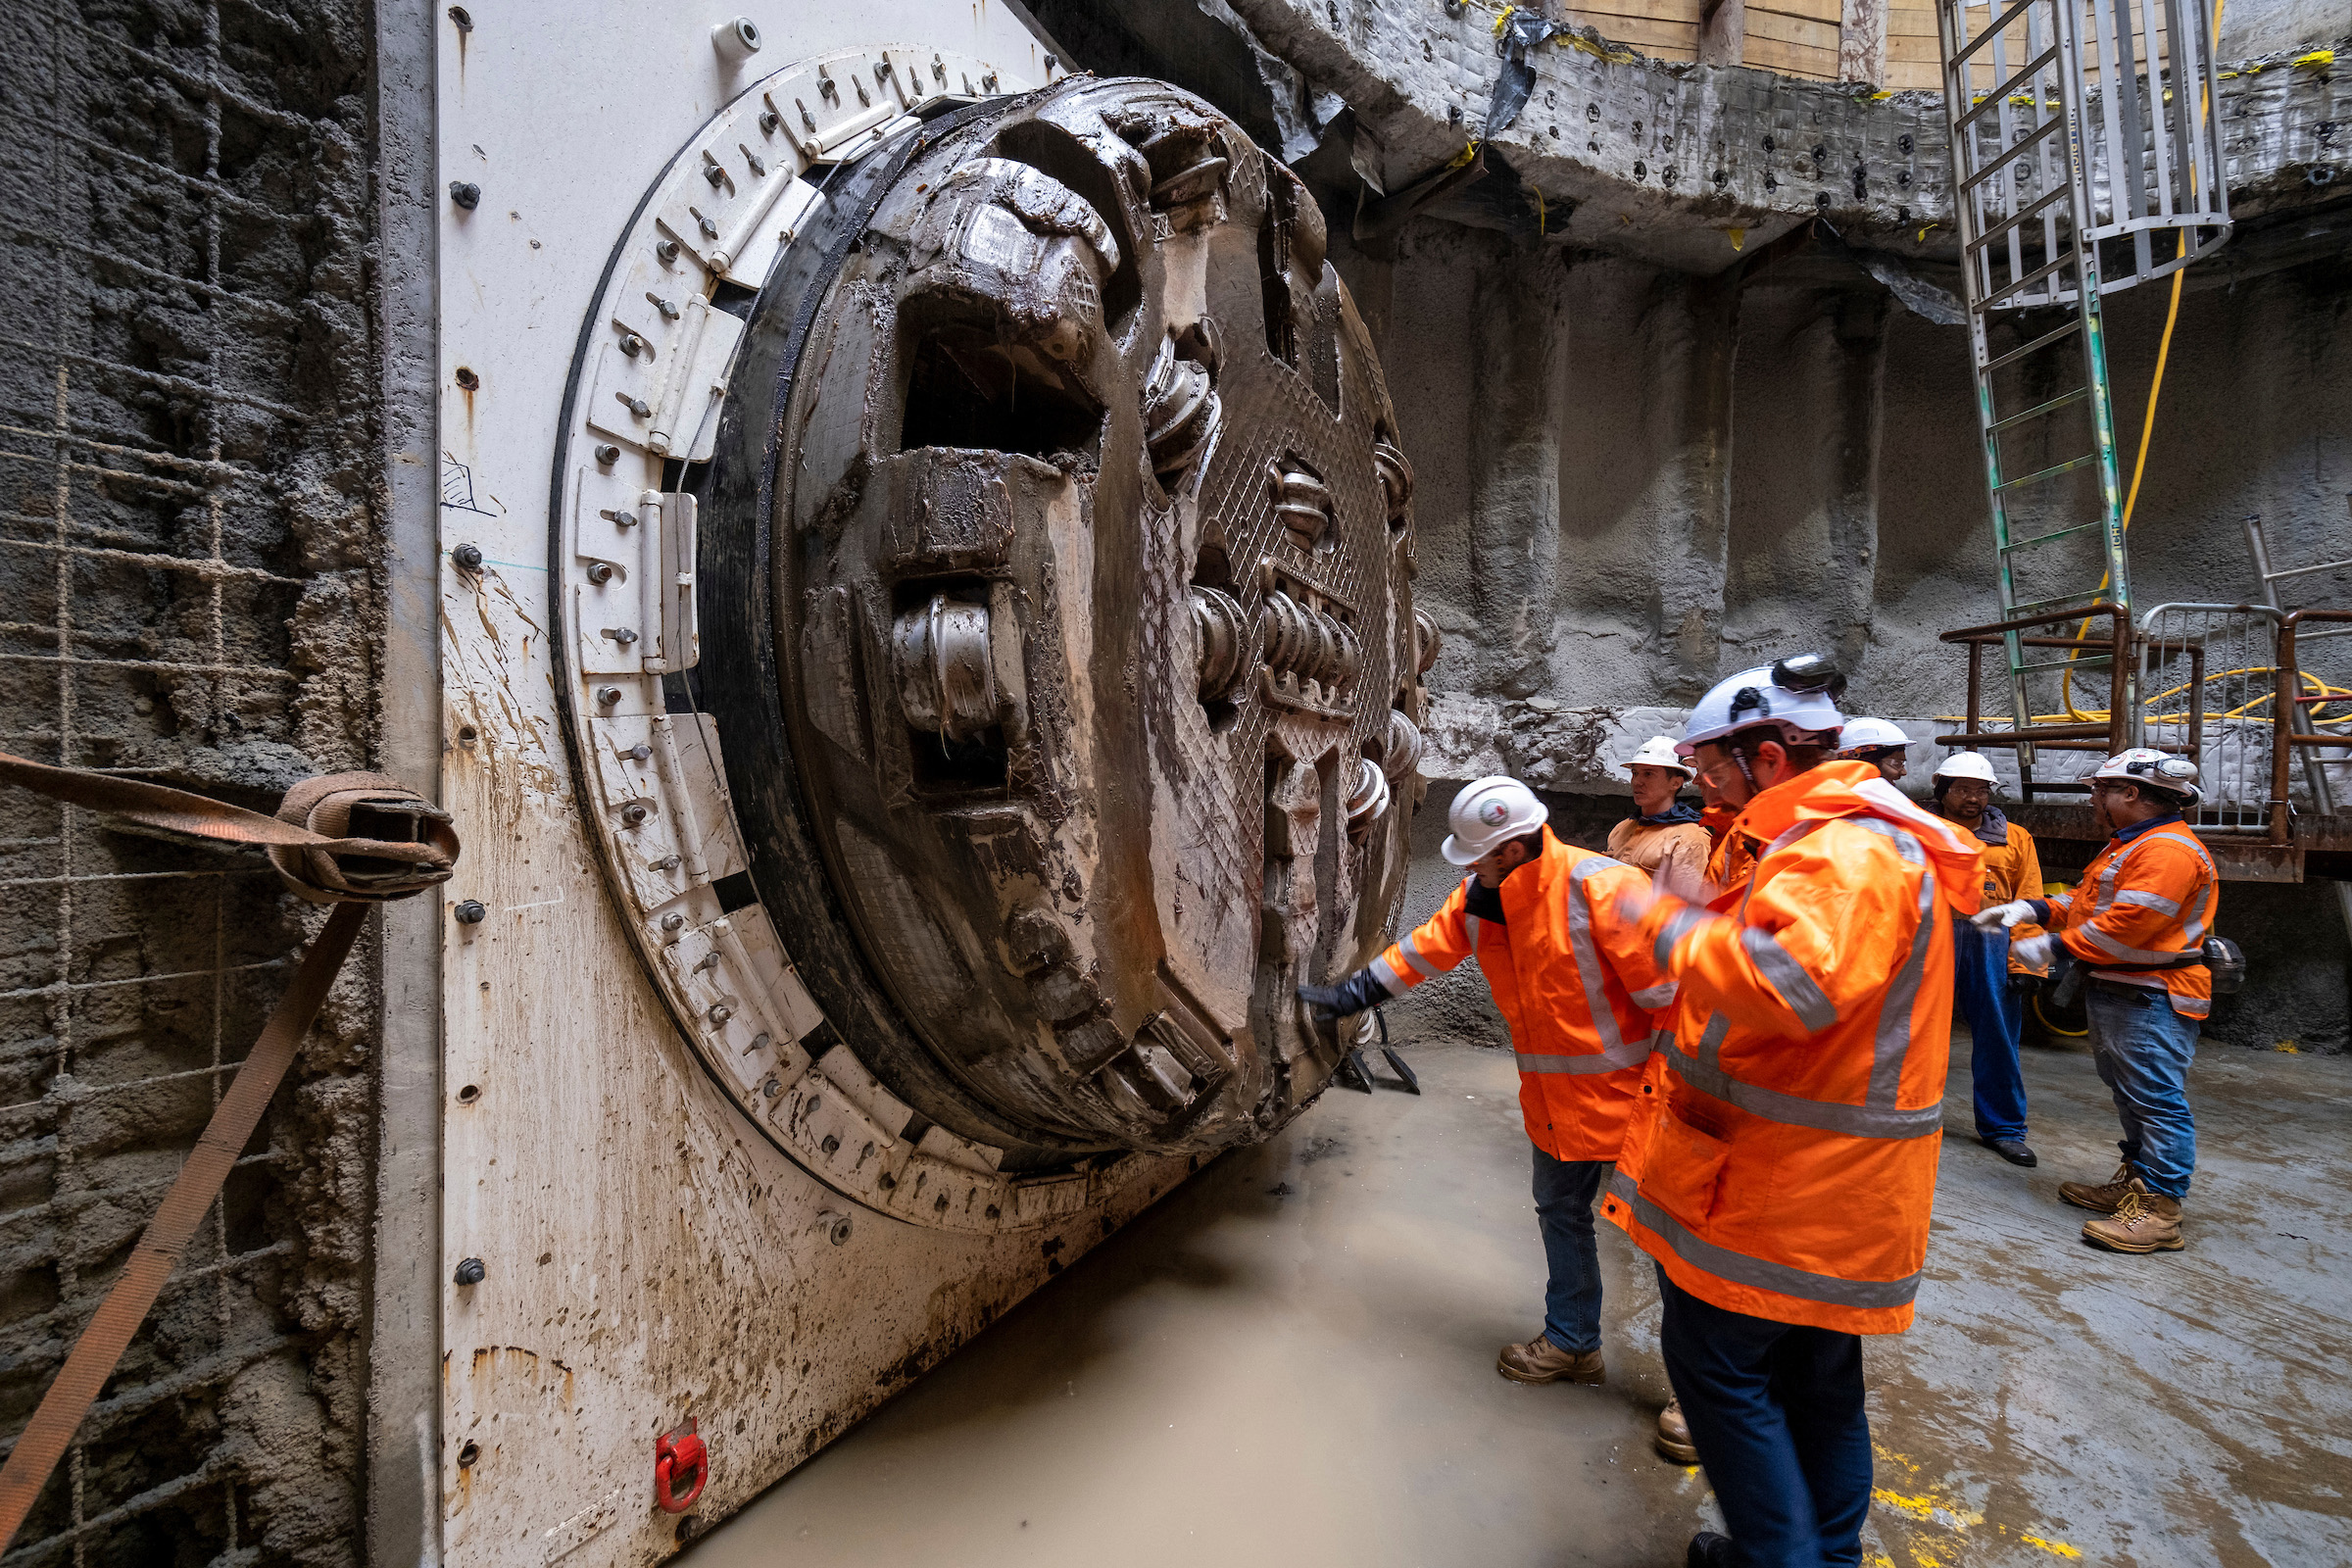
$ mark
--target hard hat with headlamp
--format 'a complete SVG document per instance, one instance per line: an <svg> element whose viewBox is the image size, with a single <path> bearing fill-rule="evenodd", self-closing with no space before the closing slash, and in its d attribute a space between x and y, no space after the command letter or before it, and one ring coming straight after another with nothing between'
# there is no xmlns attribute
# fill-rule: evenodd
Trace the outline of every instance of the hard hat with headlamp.
<svg viewBox="0 0 2352 1568"><path fill-rule="evenodd" d="M1548 813L1527 785L1509 776L1491 776L1467 783L1456 795L1448 810L1449 835L1441 846L1442 855L1454 865L1468 865L1504 843L1544 825Z"/></svg>
<svg viewBox="0 0 2352 1568"><path fill-rule="evenodd" d="M1786 743L1835 746L1846 721L1835 701L1845 689L1845 678L1822 656L1802 653L1735 674L1712 687L1692 709L1676 753L1689 759L1699 744L1719 742L1737 732L1767 724L1779 728Z"/></svg>
<svg viewBox="0 0 2352 1568"><path fill-rule="evenodd" d="M2132 748L2107 759L2092 774L2092 780L2133 785L2163 793L2190 805L2202 799L2197 764L2185 759L2145 747Z"/></svg>

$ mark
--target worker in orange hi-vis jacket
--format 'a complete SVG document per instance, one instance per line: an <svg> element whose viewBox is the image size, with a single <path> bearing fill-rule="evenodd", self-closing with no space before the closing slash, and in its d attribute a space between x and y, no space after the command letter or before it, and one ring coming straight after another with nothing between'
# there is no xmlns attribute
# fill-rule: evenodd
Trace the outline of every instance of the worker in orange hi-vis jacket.
<svg viewBox="0 0 2352 1568"><path fill-rule="evenodd" d="M1496 1370L1516 1382L1600 1384L1605 1378L1600 1337L1601 1285L1592 1207L1634 1109L1651 1045L1654 1012L1673 999L1653 956L1616 907L1621 895L1648 892L1648 876L1599 854L1565 844L1547 830L1545 808L1522 782L1498 775L1467 783L1452 802L1444 855L1470 873L1430 919L1337 986L1301 988L1300 997L1319 1025L1390 1001L1474 956L1509 1028L1520 1075L1520 1105L1533 1150L1535 1204L1548 1266L1544 1329L1530 1341L1501 1348ZM1680 1443L1679 1418L1661 1437Z"/></svg>
<svg viewBox="0 0 2352 1568"><path fill-rule="evenodd" d="M1760 846L1750 874L1704 906L1661 894L1642 902L1640 929L1678 987L1668 1028L1604 1199L1604 1213L1657 1260L1664 1302L1661 1354L1732 1536L1703 1532L1690 1546L1690 1564L1855 1564L1873 1479L1859 1336L1903 1331L1922 1276L1939 1148L1953 984L1952 913L1977 910L1982 853L1974 838L1913 805L1865 762L1828 760L1843 722L1835 699L1843 680L1818 656L1798 656L1732 676L1694 708L1682 744L1740 815L1730 834Z"/></svg>
<svg viewBox="0 0 2352 1568"><path fill-rule="evenodd" d="M1675 753L1673 741L1659 735L1644 743L1625 767L1631 778L1636 814L1612 825L1604 849L1610 858L1648 873L1655 885L1689 899L1707 897L1706 868L1714 845L1698 811L1678 800L1679 791L1690 783L1695 770Z"/></svg>
<svg viewBox="0 0 2352 1568"><path fill-rule="evenodd" d="M2204 948L2219 913L2218 872L2210 854L2181 816L2201 796L2194 762L2146 748L2132 748L2106 760L2090 778L2092 806L2113 834L2069 895L2021 898L1976 916L1980 927L2016 932L2037 922L2049 934L2016 941L2014 950L2031 962L2059 951L2088 971L2085 1000L2094 1063L2114 1100L2123 1127L2122 1163L2107 1183L2062 1183L2062 1199L2102 1215L2082 1226L2083 1240L2114 1252L2138 1253L2182 1249L2181 1209L2195 1162L2194 1123L2186 1096L2186 1075L2216 984Z"/></svg>

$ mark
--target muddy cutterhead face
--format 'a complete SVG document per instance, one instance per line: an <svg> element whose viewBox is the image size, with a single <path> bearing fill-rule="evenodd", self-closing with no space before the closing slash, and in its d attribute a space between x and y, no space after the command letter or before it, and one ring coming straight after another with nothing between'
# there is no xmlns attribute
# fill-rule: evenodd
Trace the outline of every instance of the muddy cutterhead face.
<svg viewBox="0 0 2352 1568"><path fill-rule="evenodd" d="M959 1103L1037 1149L1208 1149L1264 1133L1321 1088L1337 1056L1295 1005L1295 990L1369 960L1401 890L1433 630L1411 611L1411 481L1377 361L1325 251L1323 218L1298 180L1203 102L1158 83L1082 78L946 122L879 188L829 275L815 273L749 330L772 342L786 388L766 439L774 676L794 788L765 790L780 838L807 846L865 971L817 976L841 992L825 1012L859 1019L858 1054L918 1108ZM788 900L792 856L779 854L769 905Z"/></svg>

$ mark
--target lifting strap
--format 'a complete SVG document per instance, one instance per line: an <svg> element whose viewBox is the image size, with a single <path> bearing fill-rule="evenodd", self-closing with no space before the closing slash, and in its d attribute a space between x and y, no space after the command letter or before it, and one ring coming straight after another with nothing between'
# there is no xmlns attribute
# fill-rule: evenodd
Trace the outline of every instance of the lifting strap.
<svg viewBox="0 0 2352 1568"><path fill-rule="evenodd" d="M10 1544L213 1203L277 1090L373 904L413 896L449 879L461 849L448 815L394 779L373 773L322 775L301 781L287 792L274 817L150 782L91 770L50 766L0 753L0 780L162 836L262 848L294 893L306 901L336 906L231 1082L162 1204L0 1468L0 1551Z"/></svg>

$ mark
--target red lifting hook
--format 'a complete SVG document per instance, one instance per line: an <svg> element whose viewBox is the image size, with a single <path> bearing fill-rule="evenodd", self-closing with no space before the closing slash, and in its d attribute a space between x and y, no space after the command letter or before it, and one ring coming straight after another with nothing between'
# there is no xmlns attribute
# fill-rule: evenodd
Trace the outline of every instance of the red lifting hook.
<svg viewBox="0 0 2352 1568"><path fill-rule="evenodd" d="M697 1419L689 1418L683 1426L658 1437L656 1445L655 1479L657 1504L663 1512L681 1513L691 1507L705 1488L710 1470L706 1442L699 1437Z"/></svg>

